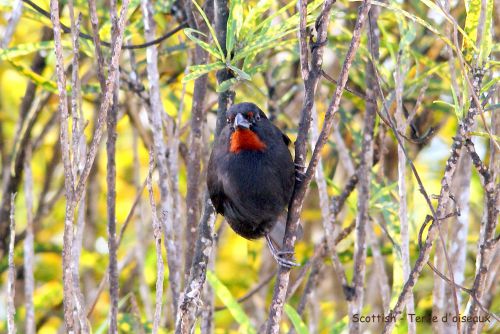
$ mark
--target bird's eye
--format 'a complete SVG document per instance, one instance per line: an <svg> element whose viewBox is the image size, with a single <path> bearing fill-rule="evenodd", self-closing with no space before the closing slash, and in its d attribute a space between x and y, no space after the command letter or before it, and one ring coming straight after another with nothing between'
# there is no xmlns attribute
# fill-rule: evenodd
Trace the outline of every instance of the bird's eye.
<svg viewBox="0 0 500 334"><path fill-rule="evenodd" d="M227 123L230 124L231 122L230 118L227 118Z"/></svg>
<svg viewBox="0 0 500 334"><path fill-rule="evenodd" d="M261 117L260 116L258 113L255 117L255 120L258 121L259 121Z"/></svg>

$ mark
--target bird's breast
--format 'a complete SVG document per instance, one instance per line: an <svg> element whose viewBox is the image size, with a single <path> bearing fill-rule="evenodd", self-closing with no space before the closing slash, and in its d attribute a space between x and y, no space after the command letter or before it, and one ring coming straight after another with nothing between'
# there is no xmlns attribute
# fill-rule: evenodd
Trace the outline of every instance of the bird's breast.
<svg viewBox="0 0 500 334"><path fill-rule="evenodd" d="M232 153L239 153L243 151L264 151L267 146L259 137L255 132L249 129L237 129L230 135L230 144L229 151Z"/></svg>

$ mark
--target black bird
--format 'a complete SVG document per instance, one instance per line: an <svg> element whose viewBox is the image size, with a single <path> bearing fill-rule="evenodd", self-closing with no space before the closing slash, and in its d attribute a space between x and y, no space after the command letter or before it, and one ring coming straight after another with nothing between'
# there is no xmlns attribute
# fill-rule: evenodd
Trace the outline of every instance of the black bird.
<svg viewBox="0 0 500 334"><path fill-rule="evenodd" d="M295 167L288 146L291 140L270 122L262 110L252 103L241 103L232 106L227 113L227 123L221 132L213 148L208 166L207 184L211 200L217 212L224 216L226 220L234 231L241 236L249 240L265 237L272 254L279 264L290 267L297 264L283 257L288 253L277 249L270 235L274 227L278 230L277 222L284 213L293 193L295 178ZM276 240L279 244L282 240Z"/></svg>

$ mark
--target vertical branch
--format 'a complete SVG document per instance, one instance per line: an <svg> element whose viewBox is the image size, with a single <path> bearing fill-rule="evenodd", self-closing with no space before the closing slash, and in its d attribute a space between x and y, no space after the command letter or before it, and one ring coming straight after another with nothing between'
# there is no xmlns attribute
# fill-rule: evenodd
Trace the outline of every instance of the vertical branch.
<svg viewBox="0 0 500 334"><path fill-rule="evenodd" d="M366 104L362 137L362 149L358 171L358 193L357 206L356 229L356 238L354 254L354 273L352 285L354 294L353 299L349 306L349 310L350 320L356 314L361 314L363 308L364 288L364 282L366 270L366 231L368 227L369 217L368 213L370 200L371 170L373 159L373 148L374 130L377 106L375 102L375 91L373 90L375 78L374 70L369 62L367 65L366 86L366 94L368 98ZM371 55L376 62L379 57L379 33L377 25L377 21L379 10L375 7L369 13L369 24L368 35L369 47ZM360 322L349 321L349 333L360 333Z"/></svg>
<svg viewBox="0 0 500 334"><path fill-rule="evenodd" d="M201 312L201 319L200 330L201 334L210 334L214 333L215 326L214 311L214 299L215 301L214 290L210 284L204 284L202 296L204 304L203 310ZM208 270L215 271L215 256L209 258Z"/></svg>
<svg viewBox="0 0 500 334"><path fill-rule="evenodd" d="M105 63L103 53L102 55L101 43L99 33L99 24L98 20L96 4L96 0L88 0L89 9L89 13L92 30L93 43L95 48L96 58L97 71L97 75L101 88L101 93L104 94L106 87L106 80L104 76L104 67Z"/></svg>
<svg viewBox="0 0 500 334"><path fill-rule="evenodd" d="M349 69L352 63L354 55L359 45L361 32L365 20L370 7L370 1L363 1L355 26L352 39L339 77L338 84L331 102L325 115L323 126L315 147L303 181L295 185L294 193L289 205L286 231L284 241L284 251L293 250L296 238L296 232L303 202L307 188L315 171L319 157L319 153L325 144L333 125L333 117L339 108L341 96L347 81ZM317 80L321 74L323 48L327 41L327 31L331 7L334 1L325 1L321 12L316 23L316 27L318 39L317 46L313 48L311 58L311 68L309 72L304 71L305 95L299 127L298 137L295 146L295 163L300 166L304 164L307 141L306 140L310 125L310 116L313 105ZM284 302L289 281L290 268L280 267L272 299L267 327L267 333L278 333ZM300 11L300 24L303 26L307 16L305 3L301 2ZM304 44L306 36L301 35L299 43ZM301 47L301 57L307 59L304 53L305 48ZM301 61L304 66L307 62Z"/></svg>
<svg viewBox="0 0 500 334"><path fill-rule="evenodd" d="M114 78L115 84L113 92L113 100L110 112L107 113L107 141L106 145L107 161L107 220L108 245L109 257L109 290L110 294L109 327L109 333L117 333L118 329L117 323L118 311L119 287L117 261L116 217L116 139L117 135L116 128L117 124L119 81L119 71L117 71ZM116 0L112 0L110 9L111 13L112 33L112 45L116 41L118 29L117 7Z"/></svg>
<svg viewBox="0 0 500 334"><path fill-rule="evenodd" d="M83 114L81 107L81 98L80 93L81 85L79 77L79 37L80 25L82 17L81 14L75 19L73 0L69 0L68 4L71 23L71 31L73 51L71 83L71 106L72 128L72 138L73 166L75 166L74 177L75 181L80 173L79 167L85 156L86 152L86 143L84 135ZM74 291L75 305L76 309L75 316L77 318L81 332L86 333L90 332L88 321L85 312L85 304L84 297L81 291L79 270L80 268L80 259L85 221L85 194L83 194L82 199L78 208L76 230L73 236L72 247L72 279Z"/></svg>
<svg viewBox="0 0 500 334"><path fill-rule="evenodd" d="M14 262L15 229L15 194L13 193L10 200L11 205L10 216L10 235L8 251L8 270L7 293L7 325L9 334L16 334L15 315L16 311L15 306L15 292L16 270Z"/></svg>
<svg viewBox="0 0 500 334"><path fill-rule="evenodd" d="M2 193L0 201L0 257L4 256L8 250L9 221L10 209L10 195L17 192L22 178L24 156L27 143L30 139L33 128L41 111L48 101L50 94L43 94L38 100L35 97L37 86L34 82L29 81L24 93L20 108L17 129L12 150L6 161L2 160L3 165L2 186ZM34 73L41 74L46 66L46 58L43 52L39 51L36 54L32 62L31 69ZM52 29L43 27L41 41L52 40Z"/></svg>
<svg viewBox="0 0 500 334"><path fill-rule="evenodd" d="M149 287L145 279L145 243L141 240L150 240L147 236L149 229L144 228L142 223L145 219L144 214L143 201L141 200L139 204L137 218L135 221L135 232L137 237L136 250L135 252L137 267L139 274L138 282L139 286L139 292L147 319L152 319L153 313ZM140 168L138 146L138 137L137 130L134 126L133 131L133 155L134 177L134 185L138 192L141 190Z"/></svg>
<svg viewBox="0 0 500 334"><path fill-rule="evenodd" d="M22 13L22 9L23 5L21 0L17 0L13 2L12 8L13 8L10 16L8 20L7 26L4 32L3 33L3 37L0 43L0 49L4 49L7 48L13 35Z"/></svg>
<svg viewBox="0 0 500 334"><path fill-rule="evenodd" d="M441 180L441 188L437 207L436 211L432 205L429 205L433 215L433 222L429 228L425 242L423 243L416 261L408 279L405 283L403 289L398 298L396 304L391 311L390 315L398 318L401 314L406 304L408 297L417 281L424 266L427 262L429 258L433 243L437 236L440 224L439 219L446 216L446 209L450 201L450 190L452 178L456 170L457 164L463 144L474 124L474 117L478 114L479 110L478 106L472 98L471 105L467 114L459 125L451 149L451 154L446 163L444 174ZM480 90L483 74L482 70L473 70L474 81L473 85L476 92ZM388 322L384 324L383 334L392 332L396 322ZM377 79L377 87L380 91L380 84ZM418 178L419 183L421 183L420 179ZM421 192L425 191L421 188Z"/></svg>
<svg viewBox="0 0 500 334"><path fill-rule="evenodd" d="M152 215L153 230L155 241L156 256L157 260L156 264L157 268L156 293L155 312L153 322L153 329L152 333L154 334L158 333L161 318L162 310L163 289L164 273L164 268L161 244L162 225L158 218L152 185L152 175L154 167L154 155L151 150L149 153L149 171L147 180L147 184Z"/></svg>
<svg viewBox="0 0 500 334"><path fill-rule="evenodd" d="M24 242L24 285L25 293L26 325L25 330L26 334L34 334L36 330L35 325L35 313L33 301L34 291L34 238L33 215L33 179L31 165L31 149L28 145L26 149L26 154L24 164L24 173L25 177L24 188L25 199L27 215L26 226L26 236Z"/></svg>
<svg viewBox="0 0 500 334"><path fill-rule="evenodd" d="M74 177L73 168L70 155L70 143L68 125L69 114L68 110L66 90L66 82L62 50L61 33L61 28L59 16L59 5L57 0L51 0L50 4L51 12L51 20L53 24L55 46L57 83L59 95L60 131L61 150L64 169L65 181L66 209L64 224L63 245L63 250L62 252L63 262L64 321L67 332L74 332L74 321L73 317L74 305L74 294L72 278L72 252L73 230L73 219L76 203L74 189Z"/></svg>
<svg viewBox="0 0 500 334"><path fill-rule="evenodd" d="M124 29L127 16L127 11L129 3L129 0L123 0L117 27L116 38L112 46L111 57L108 74L103 95L97 116L96 124L93 138L89 146L89 151L86 157L84 166L75 193L75 202L80 201L86 186L89 175L99 148L99 144L104 131L104 124L111 105L116 84L116 78L119 71L119 62L122 46Z"/></svg>
<svg viewBox="0 0 500 334"><path fill-rule="evenodd" d="M449 250L450 258L454 272L455 283L462 285L465 280L465 276L467 249L467 240L469 228L470 212L470 203L472 168L472 161L469 154L465 152L466 148L462 148L462 152L459 159L455 176L453 180L453 192L456 196L457 205L460 211L460 215L455 218L451 223L453 227L450 231L451 234L449 238L450 242ZM446 297L445 303L448 309L444 309L443 312L448 312L452 311L453 299L451 286L447 285L446 290ZM462 295L457 293L458 304L461 304Z"/></svg>
<svg viewBox="0 0 500 334"><path fill-rule="evenodd" d="M186 282L184 294L180 304L176 322L176 334L190 333L194 325L198 306L206 278L206 271L209 264L209 260L215 243L214 237L215 213L207 191L203 196L204 209L198 227L198 235L189 273L189 277ZM224 52L226 43L226 31L228 15L227 0L214 0L214 15L216 36ZM218 102L217 121L215 137L217 137L225 124L226 112L229 107L233 102L234 98L234 91L229 90L218 95ZM228 70L224 69L217 72L217 80L219 84L232 76Z"/></svg>
<svg viewBox="0 0 500 334"><path fill-rule="evenodd" d="M173 208L175 208L175 212L173 212L173 221L177 223L174 226L174 230L176 237L179 253L184 254L184 248L193 248L189 246L196 242L183 244L185 229L183 225L184 219L184 213L181 208L182 197L180 191L179 154L181 141L180 139L181 133L182 119L185 101L187 83L183 83L180 99L177 112L177 118L172 120L172 131L170 134L170 139L168 142L168 148L169 150L168 159L170 171L172 178L172 186ZM186 258L184 265L184 278L187 278L189 273L186 273L188 267L192 262ZM186 65L185 73L187 73L190 62L189 58Z"/></svg>
<svg viewBox="0 0 500 334"><path fill-rule="evenodd" d="M57 1L51 0L51 18L54 28L57 82L60 101L59 105L61 129L60 134L62 157L64 168L66 196L66 207L65 224L63 240L63 272L64 294L64 319L67 332L74 332L74 322L73 315L75 304L73 298L74 294L72 253L73 231L73 220L76 206L83 194L92 165L98 150L98 146L103 132L103 124L110 106L114 90L120 52L121 50L128 0L124 0L122 7L111 58L109 76L101 105L99 111L96 128L79 182L76 191L72 162L71 164L68 124L69 117L66 92L66 80L65 76L61 40L61 27L59 17L59 7Z"/></svg>
<svg viewBox="0 0 500 334"><path fill-rule="evenodd" d="M409 248L410 240L410 235L407 205L407 196L408 190L406 185L407 181L406 165L407 163L404 148L398 145L397 149L398 167L398 188L399 204L400 234L401 254L403 277L406 280L409 276L411 268L410 263L410 252ZM396 68L394 75L395 85L396 107L395 118L397 130L401 133L405 132L407 124L404 119L403 110L404 77L406 77L409 65L407 56L404 53L408 52L407 48L399 50ZM413 294L410 294L406 307L407 309L408 329L409 333L416 334L416 326L415 322L410 320L409 314L415 314L414 307L414 301ZM440 283L442 282L439 278L435 283ZM378 58L373 57L376 64ZM374 81L370 84L377 85ZM375 74L372 71L373 79ZM440 326L443 323L439 322Z"/></svg>
<svg viewBox="0 0 500 334"><path fill-rule="evenodd" d="M208 194L205 194L204 201L205 209L198 228L199 235L197 240L189 278L186 283L184 294L177 313L176 327L175 334L185 334L190 333L195 323L197 310L204 283L206 279L206 272L209 260L214 244L214 236L215 214Z"/></svg>
<svg viewBox="0 0 500 334"><path fill-rule="evenodd" d="M382 311L383 314L387 314L390 309L390 303L391 293L389 285L389 279L386 272L384 264L384 258L382 254L379 246L379 242L374 232L373 225L374 227L373 221L371 221L371 226L367 230L368 235L369 239L369 244L372 251L374 268L380 288L380 292L382 303L383 310Z"/></svg>
<svg viewBox="0 0 500 334"><path fill-rule="evenodd" d="M147 319L152 319L153 315L152 304L149 287L145 279L145 273L144 269L145 265L145 254L148 243L141 242L141 240L149 240L150 231L142 226L142 222L145 221L144 213L145 209L145 205L142 200L139 203L137 218L134 225L137 238L136 250L135 254L139 275L138 281L139 287L139 293L141 297ZM134 173L133 177L134 181L134 185L138 192L141 190L141 175L139 153L139 131L136 125L133 129L132 137L133 143L133 166ZM130 76L138 79L137 66L135 58L135 54L133 50L129 50L129 55L131 67L131 71ZM136 110L140 110L140 103L135 99L130 103L128 104L129 110L129 116L132 115L131 111Z"/></svg>
<svg viewBox="0 0 500 334"><path fill-rule="evenodd" d="M226 35L227 23L229 12L227 0L214 0L215 5L214 8L214 15L216 36L224 54L226 54ZM229 90L218 94L218 104L216 128L215 136L217 137L225 125L226 113L229 108L233 103L235 98L235 92L229 89ZM227 68L217 71L216 75L218 84L220 84L225 81L231 79L233 76Z"/></svg>
<svg viewBox="0 0 500 334"><path fill-rule="evenodd" d="M485 288L487 273L497 245L498 239L495 238L495 232L498 222L498 217L500 210L500 185L496 185L491 172L488 168L481 160L477 153L471 140L467 138L465 145L472 159L474 166L483 179L483 186L485 193L485 210L481 224L480 238L478 244L478 253L476 259L476 269L474 282L472 290L476 297L469 302L470 306L468 312L468 316L473 317L477 317L479 313L478 299L480 301L485 293ZM479 322L469 322L466 333L477 333L479 328Z"/></svg>
<svg viewBox="0 0 500 334"><path fill-rule="evenodd" d="M187 158L187 184L186 205L187 209L186 220L186 244L190 245L194 244L196 237L196 229L199 218L200 190L201 156L203 126L205 123L206 113L204 113L204 103L207 89L208 75L205 74L195 80L192 103L189 140L189 154ZM207 36L209 35L208 27L204 24L199 27L194 16L193 7L189 1L191 6L186 10L189 24L191 28L197 29ZM206 64L208 59L208 53L197 44L193 53L194 65L199 65ZM194 249L190 246L186 247L185 264L185 275L188 276ZM214 5L213 1L207 1L204 10L209 20L213 20L213 13Z"/></svg>
<svg viewBox="0 0 500 334"><path fill-rule="evenodd" d="M164 230L165 238L165 245L167 252L167 263L169 271L169 280L172 293L172 311L175 320L178 306L181 282L180 273L180 258L177 250L175 236L173 226L174 222L170 218L172 217L169 211L172 206L172 191L169 181L169 174L167 160L165 154L167 150L164 140L164 134L162 122L162 115L165 113L161 99L158 66L158 54L156 45L152 45L147 48L147 70L149 85L151 109L149 116L153 131L153 146L159 174L159 178L158 182L160 190L161 203L159 220ZM141 5L144 18L144 26L146 41L149 42L155 39L155 24L153 16L153 10L151 1L147 0L143 0Z"/></svg>

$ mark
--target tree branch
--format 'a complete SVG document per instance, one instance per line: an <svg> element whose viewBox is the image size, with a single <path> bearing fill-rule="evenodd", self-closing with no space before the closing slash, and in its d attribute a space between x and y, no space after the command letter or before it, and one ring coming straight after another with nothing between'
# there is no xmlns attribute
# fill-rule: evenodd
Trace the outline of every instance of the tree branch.
<svg viewBox="0 0 500 334"><path fill-rule="evenodd" d="M289 205L286 230L284 241L284 251L293 251L296 238L296 231L305 194L313 176L319 159L319 153L325 144L333 125L333 117L339 107L342 93L346 84L349 70L360 41L361 32L370 7L370 1L363 1L355 26L352 39L338 80L339 84L336 88L333 98L326 113L322 129L315 147L303 181L296 184L292 198ZM295 162L297 166L304 166L306 155L307 136L310 126L311 111L313 106L316 87L321 71L323 48L325 44L331 7L334 2L326 0L324 4L320 16L320 20L316 22L318 42L312 51L311 69L302 72L305 88L305 94L297 140L295 144ZM267 334L278 333L284 302L289 281L290 268L280 267L272 299L267 327ZM301 0L300 7L300 22L301 26L305 25L307 14L307 4ZM305 36L301 33L299 43L305 43ZM307 59L306 55L301 51L301 57ZM304 66L306 61L301 61Z"/></svg>

